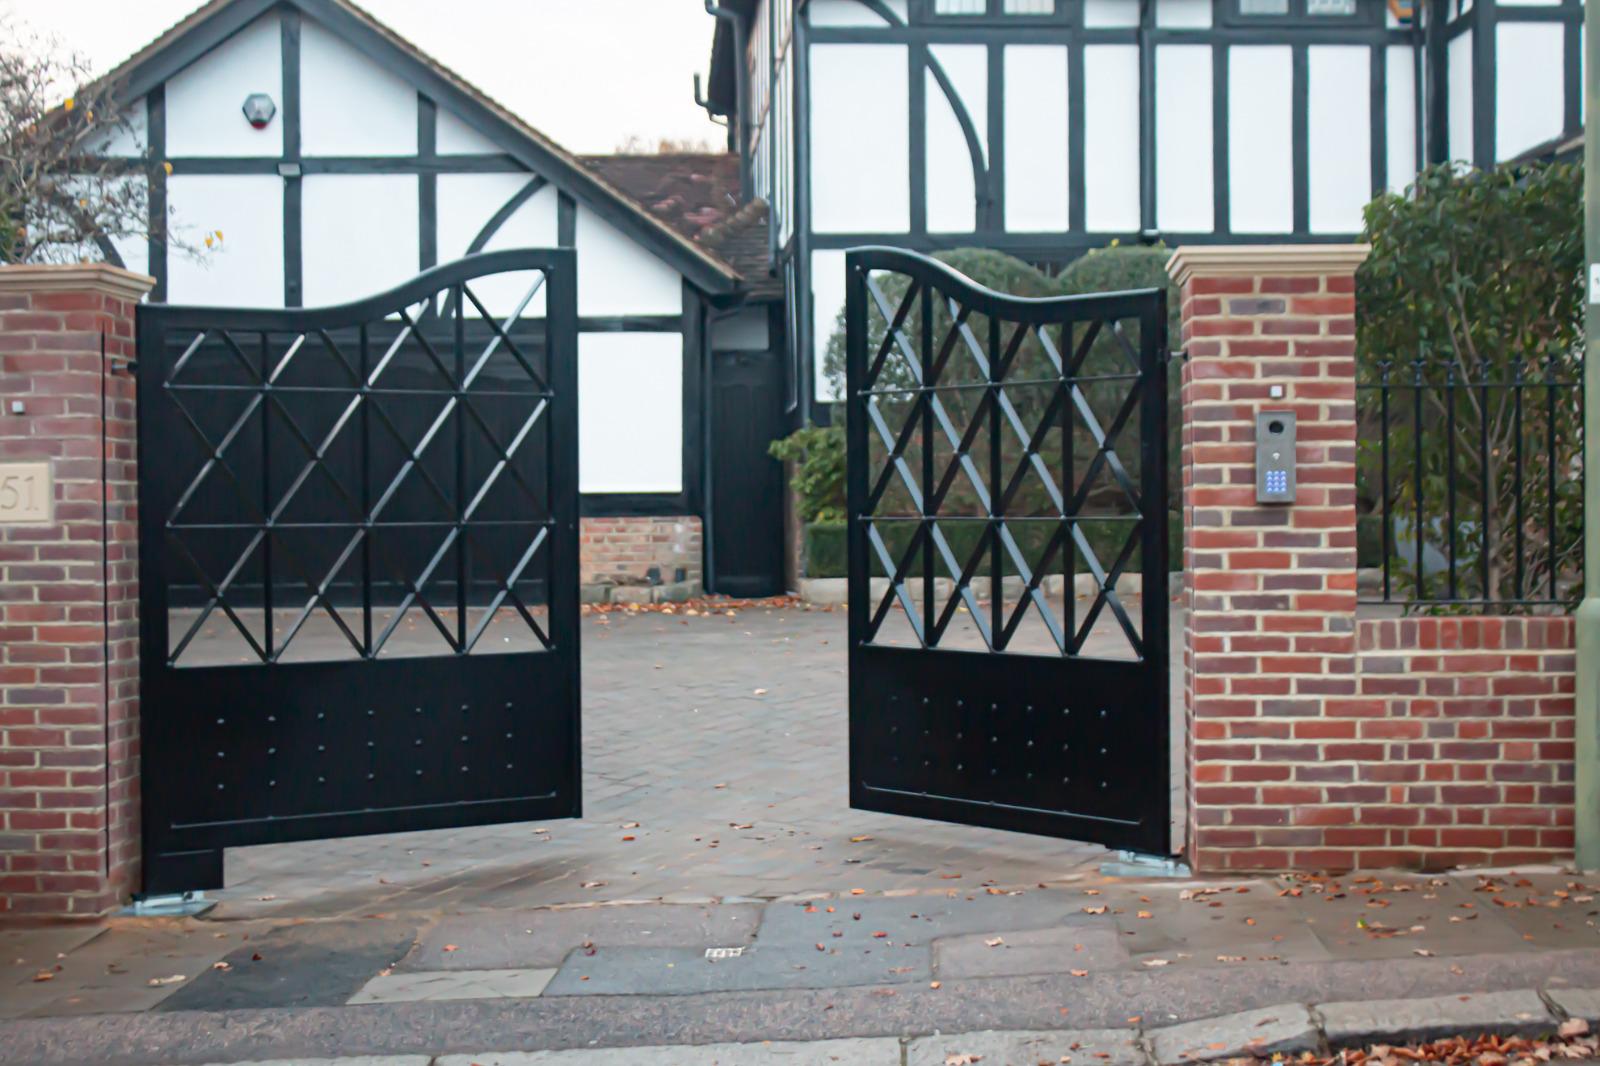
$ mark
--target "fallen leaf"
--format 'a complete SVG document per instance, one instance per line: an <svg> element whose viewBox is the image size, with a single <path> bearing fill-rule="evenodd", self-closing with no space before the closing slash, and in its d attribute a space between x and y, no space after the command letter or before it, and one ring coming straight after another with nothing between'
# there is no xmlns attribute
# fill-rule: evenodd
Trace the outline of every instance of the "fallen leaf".
<svg viewBox="0 0 1600 1066"><path fill-rule="evenodd" d="M851 843L859 843L872 841L874 838L868 834L849 837Z"/></svg>
<svg viewBox="0 0 1600 1066"><path fill-rule="evenodd" d="M984 942L988 947L993 947L1002 946L1004 942L1001 937L986 938Z"/></svg>
<svg viewBox="0 0 1600 1066"><path fill-rule="evenodd" d="M1413 954L1422 957L1433 957L1436 953L1431 950L1418 948L1413 950Z"/></svg>
<svg viewBox="0 0 1600 1066"><path fill-rule="evenodd" d="M753 690L753 695L758 696L763 696L767 694L768 690L764 688L758 688Z"/></svg>
<svg viewBox="0 0 1600 1066"><path fill-rule="evenodd" d="M888 934L884 931L876 931L872 933L873 938L882 939L887 938Z"/></svg>
<svg viewBox="0 0 1600 1066"><path fill-rule="evenodd" d="M1137 912L1136 918L1148 920L1153 918L1153 915L1150 911L1142 911Z"/></svg>
<svg viewBox="0 0 1600 1066"><path fill-rule="evenodd" d="M1094 915L1102 915L1106 913L1107 908L1104 904L1098 907L1082 907L1083 913Z"/></svg>
<svg viewBox="0 0 1600 1066"><path fill-rule="evenodd" d="M1074 969L1069 971L1071 976L1082 978L1088 976L1088 970Z"/></svg>
<svg viewBox="0 0 1600 1066"><path fill-rule="evenodd" d="M1142 965L1148 968L1163 967L1169 965L1169 960L1160 958L1152 958L1154 959L1142 960Z"/></svg>
<svg viewBox="0 0 1600 1066"><path fill-rule="evenodd" d="M231 969L231 965L225 961L220 960L213 963L211 968L214 970L226 971Z"/></svg>
<svg viewBox="0 0 1600 1066"><path fill-rule="evenodd" d="M981 1061L982 1056L969 1054L957 1053L952 1053L945 1058L945 1066L971 1066Z"/></svg>
<svg viewBox="0 0 1600 1066"><path fill-rule="evenodd" d="M458 950L458 946L454 944L446 944L443 948L443 952L453 952Z"/></svg>
<svg viewBox="0 0 1600 1066"><path fill-rule="evenodd" d="M31 978L35 982L46 982L54 979L56 975L50 971L39 971Z"/></svg>
<svg viewBox="0 0 1600 1066"><path fill-rule="evenodd" d="M1558 1035L1567 1039L1587 1035L1589 1031L1589 1025L1585 1018L1579 1017L1573 1017L1561 1023L1558 1029Z"/></svg>
<svg viewBox="0 0 1600 1066"><path fill-rule="evenodd" d="M930 982L930 988L936 990L941 988L941 982L936 980Z"/></svg>
<svg viewBox="0 0 1600 1066"><path fill-rule="evenodd" d="M181 974L176 974L162 978L152 978L147 981L147 985L153 987L158 987L172 984L179 983L185 980L185 976Z"/></svg>

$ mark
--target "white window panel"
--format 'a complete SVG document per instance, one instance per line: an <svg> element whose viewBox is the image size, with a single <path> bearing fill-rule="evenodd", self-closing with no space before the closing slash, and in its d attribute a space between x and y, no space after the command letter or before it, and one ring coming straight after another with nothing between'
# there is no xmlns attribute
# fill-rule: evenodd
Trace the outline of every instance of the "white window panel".
<svg viewBox="0 0 1600 1066"><path fill-rule="evenodd" d="M1529 148L1559 136L1564 130L1564 25L1551 22L1503 22L1497 25L1496 113L1497 159L1506 160Z"/></svg>
<svg viewBox="0 0 1600 1066"><path fill-rule="evenodd" d="M971 151L953 105L930 70L925 74L927 107L926 155L925 175L928 230L934 232L969 232L976 228L976 193ZM987 166L987 48L981 45L947 45L930 47L930 59L941 65L975 131L981 159Z"/></svg>
<svg viewBox="0 0 1600 1066"><path fill-rule="evenodd" d="M1291 232L1294 224L1292 134L1292 49L1287 46L1252 46L1230 48L1228 79L1229 182L1230 226L1235 233Z"/></svg>
<svg viewBox="0 0 1600 1066"><path fill-rule="evenodd" d="M1085 172L1085 223L1090 232L1110 232L1138 230L1140 222L1139 135L1139 58L1137 45L1088 46L1083 50L1085 94L1084 168Z"/></svg>
<svg viewBox="0 0 1600 1066"><path fill-rule="evenodd" d="M1214 227L1212 85L1212 51L1210 45L1175 45L1156 48L1156 142L1157 225L1163 230L1173 232L1210 232Z"/></svg>
<svg viewBox="0 0 1600 1066"><path fill-rule="evenodd" d="M1468 29L1447 44L1447 130L1448 154L1452 160L1474 161L1474 122L1472 29Z"/></svg>
<svg viewBox="0 0 1600 1066"><path fill-rule="evenodd" d="M1371 94L1370 50L1364 46L1314 46L1307 48L1308 104L1308 160L1309 228L1316 233L1356 233L1362 228L1362 210L1372 197L1370 108Z"/></svg>
<svg viewBox="0 0 1600 1066"><path fill-rule="evenodd" d="M1418 172L1416 144L1417 121L1416 70L1411 46L1397 45L1386 48L1385 57L1387 65L1386 84L1387 91L1386 112L1387 181L1389 189L1399 191L1407 187Z"/></svg>
<svg viewBox="0 0 1600 1066"><path fill-rule="evenodd" d="M909 230L909 101L906 46L900 45L862 45L832 44L811 47L810 100L812 221L815 231L829 233L870 232L900 233Z"/></svg>
<svg viewBox="0 0 1600 1066"><path fill-rule="evenodd" d="M1005 229L1014 232L1062 232L1069 228L1068 77L1068 49L1054 45L1008 45L1004 54L1005 93L1004 98L1005 143L1011 160L1025 160L1027 165L1009 165L1005 174Z"/></svg>

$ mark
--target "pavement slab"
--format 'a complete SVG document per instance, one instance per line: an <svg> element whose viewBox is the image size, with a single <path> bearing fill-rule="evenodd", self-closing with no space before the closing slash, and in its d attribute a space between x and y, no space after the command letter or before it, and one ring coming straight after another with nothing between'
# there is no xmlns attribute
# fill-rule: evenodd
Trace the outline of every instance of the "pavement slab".
<svg viewBox="0 0 1600 1066"><path fill-rule="evenodd" d="M1271 1007L1157 1029L1148 1033L1147 1037L1154 1059L1163 1066L1188 1062L1243 1058L1266 1059L1278 1053L1291 1054L1319 1049L1321 1037L1309 1009L1303 1004L1283 1003Z"/></svg>
<svg viewBox="0 0 1600 1066"><path fill-rule="evenodd" d="M347 1001L351 1005L374 1003L493 998L530 998L540 995L556 972L552 969L494 969L490 970L458 970L403 973L382 973L370 980Z"/></svg>
<svg viewBox="0 0 1600 1066"><path fill-rule="evenodd" d="M1060 973L1063 967L1093 971L1126 967L1130 960L1119 931L1108 924L1100 927L1073 927L1004 931L940 938L934 942L934 971L940 979L972 978Z"/></svg>
<svg viewBox="0 0 1600 1066"><path fill-rule="evenodd" d="M680 995L775 989L818 989L928 981L931 977L931 955L927 945L909 945L886 939L838 946L831 940L817 942L824 946L756 945L734 958L707 958L703 949L665 949L643 948L596 949L593 955L576 951L556 974L546 991L547 996Z"/></svg>
<svg viewBox="0 0 1600 1066"><path fill-rule="evenodd" d="M1097 1066L1146 1066L1148 1060L1134 1030L1065 1030L1061 1031L986 1031L922 1037L911 1041L907 1048L905 1066L947 1066L948 1062L965 1060L985 1066L1035 1066L1060 1063L1093 1064Z"/></svg>
<svg viewBox="0 0 1600 1066"><path fill-rule="evenodd" d="M1559 1011L1569 1017L1578 1017L1590 1022L1591 1026L1600 1025L1600 988L1572 988L1550 987L1545 990L1545 996Z"/></svg>
<svg viewBox="0 0 1600 1066"><path fill-rule="evenodd" d="M304 1007L342 1005L381 970L389 967L410 950L416 937L416 925L407 921L375 919L369 921L313 923L278 927L223 956L226 968L209 968L166 998L157 1009L164 1011L217 1011L247 1008Z"/></svg>
<svg viewBox="0 0 1600 1066"><path fill-rule="evenodd" d="M657 947L686 948L731 947L751 943L761 918L760 905L621 905L470 913L445 916L424 933L414 950L397 966L397 970L490 969L559 967L570 952L586 943L603 947Z"/></svg>
<svg viewBox="0 0 1600 1066"><path fill-rule="evenodd" d="M1397 1000L1318 1003L1314 1007L1329 1045L1335 1049L1379 1041L1425 1040L1465 1033L1487 1033L1532 1035L1552 1032L1557 1025L1539 994L1531 989Z"/></svg>
<svg viewBox="0 0 1600 1066"><path fill-rule="evenodd" d="M689 1046L667 1046L585 1050L489 1053L443 1056L433 1066L683 1066L692 1062L696 1066L901 1066L900 1042L893 1039L851 1039L803 1042L726 1043Z"/></svg>

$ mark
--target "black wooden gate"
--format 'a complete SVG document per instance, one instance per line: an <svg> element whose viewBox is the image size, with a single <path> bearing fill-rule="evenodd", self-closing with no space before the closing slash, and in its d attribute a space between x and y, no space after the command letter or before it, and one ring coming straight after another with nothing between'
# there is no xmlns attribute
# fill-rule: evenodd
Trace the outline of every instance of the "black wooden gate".
<svg viewBox="0 0 1600 1066"><path fill-rule="evenodd" d="M341 307L271 311L149 305L138 310L144 887L147 894L221 886L224 847L580 814L577 593L576 334L574 255L567 250L489 252L436 268L390 292Z"/></svg>
<svg viewBox="0 0 1600 1066"><path fill-rule="evenodd" d="M866 248L847 255L847 385L850 671L850 796L858 808L1088 840L1161 855L1169 844L1165 292L1155 290L1043 299L1015 298L984 289L935 260L895 249Z"/></svg>

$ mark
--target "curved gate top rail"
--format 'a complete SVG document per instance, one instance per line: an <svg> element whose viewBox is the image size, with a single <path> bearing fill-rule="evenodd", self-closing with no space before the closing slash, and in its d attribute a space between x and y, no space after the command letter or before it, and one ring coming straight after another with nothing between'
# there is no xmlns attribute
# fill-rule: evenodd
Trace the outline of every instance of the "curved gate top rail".
<svg viewBox="0 0 1600 1066"><path fill-rule="evenodd" d="M852 806L1085 839L1159 853L1168 843L1168 720L1166 292L1155 289L1077 296L1027 297L996 293L927 255L870 246L846 253L846 371Z"/></svg>
<svg viewBox="0 0 1600 1066"><path fill-rule="evenodd" d="M487 252L435 267L388 292L319 309L149 305L138 309L139 479L145 890L156 893L221 885L223 847L578 814L576 259L570 248Z"/></svg>

